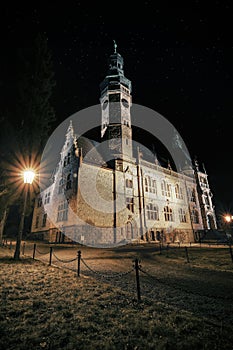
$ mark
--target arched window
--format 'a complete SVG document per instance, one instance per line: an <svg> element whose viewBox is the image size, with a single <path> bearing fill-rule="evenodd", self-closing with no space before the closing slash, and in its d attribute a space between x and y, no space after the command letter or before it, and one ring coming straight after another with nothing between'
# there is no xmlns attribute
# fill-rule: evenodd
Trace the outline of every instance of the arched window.
<svg viewBox="0 0 233 350"><path fill-rule="evenodd" d="M196 203L196 194L195 190L196 189L188 188L188 193L189 201Z"/></svg>
<svg viewBox="0 0 233 350"><path fill-rule="evenodd" d="M175 194L177 199L183 199L183 192L181 187L177 184L176 183L175 190Z"/></svg>
<svg viewBox="0 0 233 350"><path fill-rule="evenodd" d="M171 197L171 185L166 183L166 182L164 179L161 183L161 187L162 195L167 197Z"/></svg>
<svg viewBox="0 0 233 350"><path fill-rule="evenodd" d="M148 192L157 194L157 187L156 180L150 177L151 176L146 176L145 179L145 191Z"/></svg>
<svg viewBox="0 0 233 350"><path fill-rule="evenodd" d="M174 221L173 218L173 216L172 209L167 206L165 206L164 209L164 215L165 221Z"/></svg>
<svg viewBox="0 0 233 350"><path fill-rule="evenodd" d="M58 223L60 221L64 221L68 220L68 202L69 201L65 200L61 202L60 203L58 206L57 219Z"/></svg>
<svg viewBox="0 0 233 350"><path fill-rule="evenodd" d="M126 179L126 187L131 188L133 187L133 181L130 179Z"/></svg>
<svg viewBox="0 0 233 350"><path fill-rule="evenodd" d="M67 155L67 164L70 164L71 159L71 155L70 151Z"/></svg>
<svg viewBox="0 0 233 350"><path fill-rule="evenodd" d="M191 200L192 202L196 203L196 193L194 188L192 191L192 195Z"/></svg>
<svg viewBox="0 0 233 350"><path fill-rule="evenodd" d="M42 205L42 198L40 197L38 198L37 207L41 207Z"/></svg>
<svg viewBox="0 0 233 350"><path fill-rule="evenodd" d="M48 204L50 201L50 192L49 192L45 194L44 204Z"/></svg>
<svg viewBox="0 0 233 350"><path fill-rule="evenodd" d="M159 220L159 215L158 206L156 205L152 205L154 204L150 203L146 206L147 218L149 220Z"/></svg>
<svg viewBox="0 0 233 350"><path fill-rule="evenodd" d="M199 214L197 210L196 209L192 209L191 212L191 219L193 223L198 224L199 222Z"/></svg>
<svg viewBox="0 0 233 350"><path fill-rule="evenodd" d="M127 209L128 209L132 212L134 212L134 201L133 197L126 197L126 205Z"/></svg>
<svg viewBox="0 0 233 350"><path fill-rule="evenodd" d="M63 179L61 178L59 182L58 193L59 194L63 193Z"/></svg>
<svg viewBox="0 0 233 350"><path fill-rule="evenodd" d="M67 190L72 188L72 180L71 173L69 173L67 177L66 188Z"/></svg>
<svg viewBox="0 0 233 350"><path fill-rule="evenodd" d="M42 227L45 227L46 226L47 218L47 214L46 212L43 216L42 225Z"/></svg>
<svg viewBox="0 0 233 350"><path fill-rule="evenodd" d="M164 180L161 182L161 187L162 195L165 196L166 194L166 184Z"/></svg>
<svg viewBox="0 0 233 350"><path fill-rule="evenodd" d="M185 210L182 208L181 207L178 211L179 215L179 218L180 222L185 223L187 222L187 218Z"/></svg>
<svg viewBox="0 0 233 350"><path fill-rule="evenodd" d="M203 196L204 200L204 202L206 205L210 205L209 196L208 198L208 194L206 191Z"/></svg>
<svg viewBox="0 0 233 350"><path fill-rule="evenodd" d="M38 228L39 224L39 216L36 216L35 228Z"/></svg>

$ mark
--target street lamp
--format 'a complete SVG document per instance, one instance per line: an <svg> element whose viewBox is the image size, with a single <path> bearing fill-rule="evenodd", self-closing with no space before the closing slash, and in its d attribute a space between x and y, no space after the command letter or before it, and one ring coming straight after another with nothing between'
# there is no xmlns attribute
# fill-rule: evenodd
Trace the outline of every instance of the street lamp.
<svg viewBox="0 0 233 350"><path fill-rule="evenodd" d="M229 215L227 215L224 217L226 222L231 223L229 222L233 221L233 216Z"/></svg>
<svg viewBox="0 0 233 350"><path fill-rule="evenodd" d="M224 215L225 227L225 231L228 238L231 238L232 237L233 223L233 215L229 214L225 214L227 215Z"/></svg>
<svg viewBox="0 0 233 350"><path fill-rule="evenodd" d="M28 169L23 172L24 184L24 200L23 209L20 222L18 234L17 238L15 251L14 255L14 259L17 260L19 260L20 256L20 252L22 236L24 225L24 220L26 208L27 201L27 197L30 184L32 184L33 181L35 176L35 172L31 169Z"/></svg>

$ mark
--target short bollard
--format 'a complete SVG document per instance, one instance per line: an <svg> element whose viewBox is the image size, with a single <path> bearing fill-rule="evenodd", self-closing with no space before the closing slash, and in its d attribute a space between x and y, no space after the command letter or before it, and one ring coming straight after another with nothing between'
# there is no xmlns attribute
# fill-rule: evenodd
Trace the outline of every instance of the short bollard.
<svg viewBox="0 0 233 350"><path fill-rule="evenodd" d="M137 295L138 301L142 300L141 299L140 288L139 271L139 261L136 257L135 262L135 266L134 266L136 273L136 279Z"/></svg>
<svg viewBox="0 0 233 350"><path fill-rule="evenodd" d="M188 248L185 246L186 259L187 263L191 262L189 261Z"/></svg>
<svg viewBox="0 0 233 350"><path fill-rule="evenodd" d="M12 242L11 240L9 249L12 250Z"/></svg>
<svg viewBox="0 0 233 350"><path fill-rule="evenodd" d="M167 243L166 252L166 257L168 257L169 245L169 243Z"/></svg>
<svg viewBox="0 0 233 350"><path fill-rule="evenodd" d="M52 262L52 253L53 247L50 247L50 253L49 262L49 266L51 266Z"/></svg>
<svg viewBox="0 0 233 350"><path fill-rule="evenodd" d="M36 243L34 243L33 250L33 259L35 259L36 245Z"/></svg>
<svg viewBox="0 0 233 350"><path fill-rule="evenodd" d="M22 255L24 255L25 251L25 243L24 241L22 248Z"/></svg>
<svg viewBox="0 0 233 350"><path fill-rule="evenodd" d="M162 246L160 242L159 244L159 253L161 256L162 252Z"/></svg>
<svg viewBox="0 0 233 350"><path fill-rule="evenodd" d="M81 256L81 251L79 250L77 254L77 276L80 277L80 270Z"/></svg>
<svg viewBox="0 0 233 350"><path fill-rule="evenodd" d="M233 263L233 256L232 247L230 243L229 245L229 249L232 263Z"/></svg>

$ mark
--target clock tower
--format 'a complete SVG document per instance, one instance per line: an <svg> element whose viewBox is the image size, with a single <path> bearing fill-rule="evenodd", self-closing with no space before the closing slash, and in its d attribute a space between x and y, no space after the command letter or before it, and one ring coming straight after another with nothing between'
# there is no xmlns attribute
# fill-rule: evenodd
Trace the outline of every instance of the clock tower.
<svg viewBox="0 0 233 350"><path fill-rule="evenodd" d="M131 81L124 76L123 65L124 62L122 57L116 50L117 46L114 40L114 53L110 55L108 72L104 80L100 85L101 95L100 99L102 115L101 118L101 139L108 142L108 146L112 159L127 160L132 160L132 134L131 121L130 108L132 104L131 89Z"/></svg>

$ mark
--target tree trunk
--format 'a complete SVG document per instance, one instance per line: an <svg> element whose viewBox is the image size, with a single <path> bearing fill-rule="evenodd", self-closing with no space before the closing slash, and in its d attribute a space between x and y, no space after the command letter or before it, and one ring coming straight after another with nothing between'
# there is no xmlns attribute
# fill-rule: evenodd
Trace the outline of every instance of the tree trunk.
<svg viewBox="0 0 233 350"><path fill-rule="evenodd" d="M0 247L2 244L3 233L4 229L7 216L7 209L4 210L2 221L1 219L0 224Z"/></svg>

